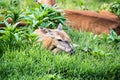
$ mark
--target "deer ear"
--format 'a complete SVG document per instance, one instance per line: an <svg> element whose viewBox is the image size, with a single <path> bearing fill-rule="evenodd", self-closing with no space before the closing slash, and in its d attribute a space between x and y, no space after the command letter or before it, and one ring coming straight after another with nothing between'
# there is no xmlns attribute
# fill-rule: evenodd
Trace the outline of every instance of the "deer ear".
<svg viewBox="0 0 120 80"><path fill-rule="evenodd" d="M62 29L62 24L60 23L57 28L57 30L61 31Z"/></svg>
<svg viewBox="0 0 120 80"><path fill-rule="evenodd" d="M44 33L48 33L52 31L46 28L39 28L40 31Z"/></svg>

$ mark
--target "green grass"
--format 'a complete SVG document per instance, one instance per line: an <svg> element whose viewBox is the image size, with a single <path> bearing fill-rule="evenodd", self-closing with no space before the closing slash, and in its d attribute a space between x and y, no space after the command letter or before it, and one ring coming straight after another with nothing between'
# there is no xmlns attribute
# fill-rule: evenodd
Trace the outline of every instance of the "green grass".
<svg viewBox="0 0 120 80"><path fill-rule="evenodd" d="M58 0L57 3L60 8L69 9L78 9L83 10L87 9L96 11L100 11L99 10L103 4L108 4L108 6L111 2L120 1L118 0L113 0L115 1L111 0ZM107 7L106 5L105 7Z"/></svg>
<svg viewBox="0 0 120 80"><path fill-rule="evenodd" d="M72 31L69 33L68 29L67 31L72 39L74 44L75 43L79 45L80 46L75 48L75 54L71 56L70 55L63 52L63 53L57 55L53 55L52 52L49 51L45 49L40 45L34 46L21 46L20 49L15 49L17 48L11 49L7 48L5 52L1 58L0 59L0 79L3 80L14 80L18 79L25 80L69 80L81 80L85 79L92 80L118 80L119 77L120 79L120 47L118 44L117 46L117 50L114 46L114 44L109 45L108 43L104 42L105 43L99 41L99 37L98 37L94 40L93 40L95 36L91 33ZM100 55L100 54L104 54L105 55ZM96 52L95 53L95 54L92 53Z"/></svg>
<svg viewBox="0 0 120 80"><path fill-rule="evenodd" d="M120 36L118 36L113 32L109 35L104 34L100 36L96 35L92 34L94 33L79 31L75 31L71 29L66 27L65 30L71 38L74 44L75 44L79 45L73 49L75 50L75 55L70 55L64 52L60 53L62 54L53 55L51 51L45 49L40 45L42 44L36 45L31 44L30 45L29 40L34 40L33 38L34 36L31 31L26 32L25 35L19 38L21 39L19 43L23 43L22 44L17 46L18 45L9 46L6 43L1 42L1 35L3 34L0 34L0 80L119 80L120 78ZM82 5L83 7L87 5L94 8L95 11L96 7L96 6L100 7L99 6L101 2L99 4L99 1L104 1L109 2L113 0L92 0L88 2L88 0L84 1L85 0L70 0L62 1L64 0L59 0L58 3L59 4L61 8L78 9L82 8L78 5ZM15 44L14 38L12 40L11 36L6 33L5 37L10 37L12 41L8 41L12 43L10 44ZM13 33L10 29L11 29L9 26L8 31L12 32L12 36L17 36L13 29ZM30 4L32 8L34 5L29 3L31 2L30 1L26 2L26 0L24 5L26 4ZM99 5L96 5L93 4L98 3ZM18 37L14 37L18 39L19 35L18 36ZM25 38L23 37L27 35ZM21 31L23 34L24 32ZM28 40L28 42L25 41ZM27 34L30 33L32 34ZM24 39L27 38L29 39Z"/></svg>

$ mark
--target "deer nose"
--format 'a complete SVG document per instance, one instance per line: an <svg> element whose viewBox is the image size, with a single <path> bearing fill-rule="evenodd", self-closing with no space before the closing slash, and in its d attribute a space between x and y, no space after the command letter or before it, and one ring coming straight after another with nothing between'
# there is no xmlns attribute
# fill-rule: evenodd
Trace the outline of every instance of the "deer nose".
<svg viewBox="0 0 120 80"><path fill-rule="evenodd" d="M71 55L75 53L76 52L72 49L70 52Z"/></svg>

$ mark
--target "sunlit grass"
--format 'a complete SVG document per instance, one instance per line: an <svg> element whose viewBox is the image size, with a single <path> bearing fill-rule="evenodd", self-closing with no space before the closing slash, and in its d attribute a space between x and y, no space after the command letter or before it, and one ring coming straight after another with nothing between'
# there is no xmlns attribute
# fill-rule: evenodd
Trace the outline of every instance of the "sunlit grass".
<svg viewBox="0 0 120 80"><path fill-rule="evenodd" d="M2 57L0 59L0 66L1 64L0 71L0 79L4 80L5 79L31 79L29 80L36 79L46 79L50 80L51 79L56 80L75 79L79 80L82 79L88 79L97 80L95 79L104 80L109 79L114 80L119 77L120 77L119 73L120 69L120 61L119 63L120 56L119 51L120 53L120 48L117 48L117 49L113 47L114 45L107 44L106 42L100 42L98 36L95 40L92 38L96 37L91 33L87 32L83 32L71 31L70 34L68 30L67 30L73 42L74 43L75 43L80 46L75 48L75 54L71 56L68 54L63 52L63 53L55 55L53 55L51 51L44 49L41 45L33 46L21 46L20 49L16 49L10 50L8 47ZM111 53L110 55L106 55L106 54ZM104 55L99 55L103 53ZM95 53L95 54L92 53L96 52Z"/></svg>
<svg viewBox="0 0 120 80"><path fill-rule="evenodd" d="M25 42L22 40L20 41L25 43L18 46L14 45L15 46L7 46L6 43L0 43L0 51L4 52L0 52L0 80L118 80L120 77L120 40L118 36L116 34L112 35L108 35L104 34L100 36L94 34L90 32L78 31L76 31L70 28L64 27L66 32L67 32L71 39L73 43L77 45L74 49L75 51L74 55L70 55L67 53L63 52L59 54L53 55L52 52L44 48L41 44L36 45ZM84 1L85 0L59 0L57 4L61 7L59 8L77 9L81 9L81 6L89 6L87 7L94 10L100 7L98 6L103 3L99 2L101 3L97 2L100 0L92 0L88 2L88 0ZM30 1L20 0L23 1L22 5L25 5L25 7L23 6L24 10L27 4L30 4L32 8L33 7L35 6L31 4L30 0ZM104 1L108 1L106 0L101 0ZM8 41L11 42L13 42L12 41ZM13 40L14 43L14 38ZM3 50L4 47L4 51Z"/></svg>
<svg viewBox="0 0 120 80"><path fill-rule="evenodd" d="M115 1L111 0L58 0L57 3L60 8L69 9L74 9L83 10L87 9L91 10L98 11L102 5L102 4L107 3L105 4L110 4L111 2L120 1L118 0L113 0Z"/></svg>

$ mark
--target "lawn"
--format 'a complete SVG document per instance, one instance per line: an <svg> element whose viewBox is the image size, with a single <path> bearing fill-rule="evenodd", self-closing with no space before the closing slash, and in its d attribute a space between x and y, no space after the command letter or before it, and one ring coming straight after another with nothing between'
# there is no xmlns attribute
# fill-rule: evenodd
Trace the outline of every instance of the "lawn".
<svg viewBox="0 0 120 80"><path fill-rule="evenodd" d="M34 41L36 41L36 37L33 33L33 31L38 25L47 26L51 28L56 28L57 27L53 27L59 23L54 22L54 19L51 21L51 19L47 19L47 21L42 20L44 19L42 13L45 14L50 11L52 13L59 13L59 11L57 12L53 10L55 9L50 8L46 8L44 9L40 7L43 12L37 12L38 8L38 6L33 4L29 2L31 1L25 1L25 4L26 8L23 6L18 6L21 11L23 10L23 13L15 20L13 25L9 25L5 20L5 23L7 27L5 29L1 29L0 32L0 80L119 80L120 78L120 36L118 36L112 29L110 34L109 35L105 34L102 34L101 36L93 34L94 33L81 31L76 31L72 29L68 26L64 26L64 28L63 28L68 34L72 40L73 43L78 45L78 46L74 48L75 52L74 55L70 55L64 52L60 54L53 55L51 51L45 49L40 45L42 44L34 45ZM62 1L64 0L59 0L57 4L62 8L65 6L64 8L75 9L79 9L74 7L77 6L78 8L79 3L74 1L80 1L78 0L70 0ZM21 15L23 19L23 14L24 16L25 14L24 19L29 25L29 26L21 28L17 28L15 27L15 23L20 20L21 20ZM81 0L79 4L84 6L92 4L99 3L99 5L102 3L107 2L107 0L102 0L103 2L98 3L98 0L92 0L89 2L88 0L81 2L83 0ZM61 17L57 18L59 22L64 23L64 16L57 15ZM0 8L2 13L3 8L4 10L9 10L9 8L4 7L9 5L1 4L5 6ZM5 17L9 14L9 15L13 13L6 13L7 14L0 14ZM90 6L92 10L96 10L96 7ZM47 25L50 20L52 24L48 25ZM71 6L72 1L76 2ZM68 4L61 4L62 2ZM49 15L44 15L44 17L48 16ZM31 5L28 8L27 5ZM54 15L55 18L57 16L55 15ZM23 5L22 3L19 5ZM32 18L30 15L32 14ZM37 14L41 14L40 16ZM53 16L49 17L53 18ZM29 12L30 10L30 13L26 13Z"/></svg>
<svg viewBox="0 0 120 80"><path fill-rule="evenodd" d="M73 9L82 9L86 10L87 9L95 11L98 11L102 8L107 8L108 6L109 5L113 2L119 2L119 0L113 0L115 1L111 0L58 0L57 3L60 8Z"/></svg>

